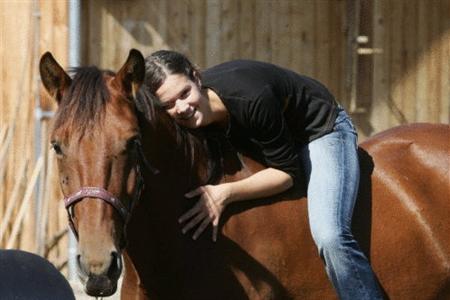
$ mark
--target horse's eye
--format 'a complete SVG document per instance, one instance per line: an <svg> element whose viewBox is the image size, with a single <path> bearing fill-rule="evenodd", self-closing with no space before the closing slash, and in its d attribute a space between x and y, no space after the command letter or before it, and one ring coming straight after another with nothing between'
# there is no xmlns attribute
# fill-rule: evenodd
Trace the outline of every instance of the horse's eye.
<svg viewBox="0 0 450 300"><path fill-rule="evenodd" d="M127 145L127 150L132 150L136 149L136 147L140 140L140 137L139 136L135 136L133 137L129 139L128 138Z"/></svg>
<svg viewBox="0 0 450 300"><path fill-rule="evenodd" d="M63 154L62 151L61 147L57 142L53 141L51 143L52 147L57 155L61 155Z"/></svg>

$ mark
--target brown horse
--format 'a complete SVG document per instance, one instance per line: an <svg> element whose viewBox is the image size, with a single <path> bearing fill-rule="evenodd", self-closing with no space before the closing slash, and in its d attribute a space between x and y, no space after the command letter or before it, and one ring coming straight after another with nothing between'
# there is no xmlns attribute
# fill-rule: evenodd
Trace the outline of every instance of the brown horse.
<svg viewBox="0 0 450 300"><path fill-rule="evenodd" d="M79 272L89 295L106 296L114 293L124 257L125 267L121 299L332 299L336 296L327 278L309 230L304 188L300 186L277 197L229 205L222 218L221 233L216 243L212 242L210 232L193 241L189 235L183 235L177 220L194 202L185 198L184 193L202 184L237 180L262 169L263 165L236 151L212 128L200 131L188 131L177 126L164 111L153 105L144 87L138 91L144 77L144 59L138 51L132 50L125 64L117 73L101 71L94 67L78 69L72 80L48 52L41 58L40 69L43 83L59 104L51 137L58 159L61 184L72 225L79 239ZM353 224L356 237L369 258L387 297L394 299L450 299L450 245L449 154L450 128L446 125L421 124L400 127L381 133L361 145L361 186Z"/></svg>

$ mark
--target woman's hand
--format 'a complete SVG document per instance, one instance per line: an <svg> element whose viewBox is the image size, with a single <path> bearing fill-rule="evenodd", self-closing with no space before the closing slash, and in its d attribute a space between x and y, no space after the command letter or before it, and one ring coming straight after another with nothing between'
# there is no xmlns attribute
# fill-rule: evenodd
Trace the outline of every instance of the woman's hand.
<svg viewBox="0 0 450 300"><path fill-rule="evenodd" d="M188 198L192 198L196 196L200 196L198 202L189 210L179 218L178 223L184 223L184 226L182 230L183 234L196 226L198 226L193 236L195 241L211 222L212 223L213 229L213 234L212 238L214 242L217 240L218 227L221 214L228 202L230 195L230 191L227 184L220 184L218 185L210 185L202 186L184 195Z"/></svg>

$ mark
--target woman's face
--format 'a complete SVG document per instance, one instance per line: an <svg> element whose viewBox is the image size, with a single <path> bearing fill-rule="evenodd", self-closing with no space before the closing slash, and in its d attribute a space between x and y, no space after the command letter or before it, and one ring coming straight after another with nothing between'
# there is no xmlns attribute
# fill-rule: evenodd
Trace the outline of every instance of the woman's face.
<svg viewBox="0 0 450 300"><path fill-rule="evenodd" d="M191 128L197 128L206 125L206 120L209 112L208 105L208 101L205 95L201 91L200 82L196 80L195 82L185 75L181 74L170 74L156 92L156 96L160 99L161 104L176 122L183 126Z"/></svg>

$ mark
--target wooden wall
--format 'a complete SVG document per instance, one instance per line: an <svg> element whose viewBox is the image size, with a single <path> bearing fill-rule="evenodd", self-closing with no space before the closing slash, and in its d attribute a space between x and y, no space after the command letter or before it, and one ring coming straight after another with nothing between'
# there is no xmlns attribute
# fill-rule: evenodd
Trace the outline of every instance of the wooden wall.
<svg viewBox="0 0 450 300"><path fill-rule="evenodd" d="M327 85L340 101L351 111L362 138L399 124L419 121L448 123L450 119L449 63L450 59L450 0L444 0L277 0L132 0L114 1L104 0L90 1L84 0L82 10L82 55L84 64L95 64L114 70L120 67L132 47L139 48L146 56L157 49L168 48L183 52L202 68L235 58L249 58L272 62L318 79ZM35 102L40 98L45 108L54 109L54 105L42 90L37 71L37 63L42 52L52 51L58 61L67 66L68 46L68 20L67 1L26 0L20 1L6 0L0 2L0 222L5 219L9 205L14 209L4 234L0 238L0 246L5 247L13 232L14 223L19 219L21 226L12 246L43 253L34 236L36 226L44 227L47 243L67 226L66 216L60 200L59 189L48 144L48 120L42 120L42 141L35 140ZM381 53L371 55L349 55L352 39L347 39L350 33L358 30L369 37L369 43L358 47L379 48ZM34 208L36 195L32 186L34 172L44 177L41 188L45 200L43 214L48 216L48 222L37 224ZM356 92L356 103L350 103L350 92L347 83L350 61L358 66L352 85ZM64 262L64 238L60 247L46 255L58 265ZM360 5L359 24L351 24L349 6ZM35 150L38 142L43 150L42 167L38 173ZM23 219L19 218L23 206Z"/></svg>
<svg viewBox="0 0 450 300"><path fill-rule="evenodd" d="M287 0L282 1L248 0L244 1L236 0L153 0L110 1L103 0L85 3L84 19L86 40L84 56L87 63L100 65L107 68L117 69L122 63L131 47L136 47L146 55L161 48L169 48L183 52L202 68L235 58L249 58L272 62L321 79L341 98L343 98L343 63L345 52L345 1L321 1Z"/></svg>
<svg viewBox="0 0 450 300"><path fill-rule="evenodd" d="M346 84L346 79L351 71L349 67L347 35L353 30L348 22L350 4L358 3L361 7L359 32L369 36L369 43L360 47L381 48L381 54L353 56L358 67L353 83L357 92L356 106L351 111L363 139L375 133L400 124L412 122L449 122L449 90L450 0L380 0L376 1L366 0L249 0L245 1L233 0L141 0L115 1L101 0L85 2L83 15L85 44L83 48L85 63L98 64L106 68L117 69L122 63L131 47L136 47L146 55L158 49L169 48L183 52L202 68L235 58L249 58L272 62L318 79L327 85L341 103L350 110L350 91Z"/></svg>
<svg viewBox="0 0 450 300"><path fill-rule="evenodd" d="M367 57L360 56L360 61L368 60L372 67L357 75L361 83L365 77L372 77L371 86L361 87L366 90L366 96L359 99L368 112L359 116L358 125L367 136L400 124L418 122L449 123L450 119L450 4L450 0L405 0L385 1L367 1L373 12L371 40L369 46L382 49L383 53Z"/></svg>
<svg viewBox="0 0 450 300"><path fill-rule="evenodd" d="M9 1L0 1L0 248L18 248L38 253L47 257L59 267L63 265L67 257L67 249L65 239L59 240L59 247L48 248L53 240L67 228L67 217L61 199L58 182L55 177L54 158L49 152L48 131L49 119L40 120L41 129L38 130L35 109L37 101L41 101L44 109L54 109L54 104L42 89L38 73L38 61L43 51L51 51L65 67L67 60L67 1ZM39 188L40 199L43 199L41 213L36 214L37 185ZM41 156L37 156L37 147L41 148ZM36 139L38 131L42 139ZM40 237L35 236L41 231Z"/></svg>

